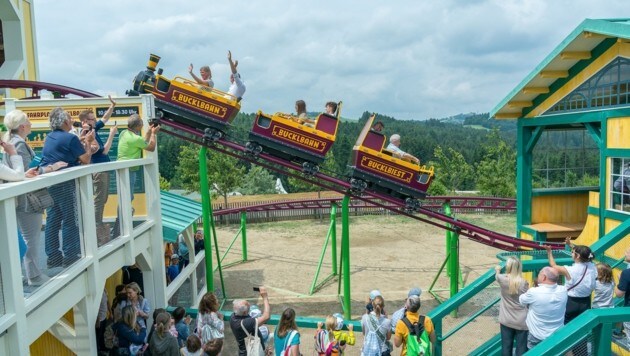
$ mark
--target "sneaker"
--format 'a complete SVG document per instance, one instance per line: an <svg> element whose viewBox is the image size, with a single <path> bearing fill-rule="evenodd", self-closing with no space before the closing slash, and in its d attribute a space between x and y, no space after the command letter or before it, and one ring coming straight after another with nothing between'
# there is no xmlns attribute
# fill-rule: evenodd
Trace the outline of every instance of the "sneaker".
<svg viewBox="0 0 630 356"><path fill-rule="evenodd" d="M33 278L29 278L28 281L28 285L31 286L38 286L42 285L50 280L50 277L47 276L43 274L41 274L38 276Z"/></svg>

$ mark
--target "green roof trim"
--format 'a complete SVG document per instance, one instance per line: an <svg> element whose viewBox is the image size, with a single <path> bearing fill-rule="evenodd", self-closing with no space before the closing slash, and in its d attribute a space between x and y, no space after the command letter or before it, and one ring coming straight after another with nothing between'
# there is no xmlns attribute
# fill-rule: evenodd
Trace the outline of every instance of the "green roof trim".
<svg viewBox="0 0 630 356"><path fill-rule="evenodd" d="M494 117L510 100L519 93L565 49L570 44L580 36L583 32L591 32L613 37L630 38L630 19L625 18L621 19L586 19L575 29L539 64L498 104L490 111L490 117ZM549 88L549 93L544 95L545 98L552 94L565 83L577 74L615 43L615 39L603 39L601 43L592 51L593 55L591 59L578 61L572 68L569 68L569 77L561 80L556 80ZM540 104L544 99L539 96L534 100L534 107ZM523 116L530 112L534 109L529 107L528 110L524 110Z"/></svg>
<svg viewBox="0 0 630 356"><path fill-rule="evenodd" d="M179 235L202 216L202 206L199 202L171 193L164 191L160 191L160 198L162 217L163 240L166 242L177 242Z"/></svg>

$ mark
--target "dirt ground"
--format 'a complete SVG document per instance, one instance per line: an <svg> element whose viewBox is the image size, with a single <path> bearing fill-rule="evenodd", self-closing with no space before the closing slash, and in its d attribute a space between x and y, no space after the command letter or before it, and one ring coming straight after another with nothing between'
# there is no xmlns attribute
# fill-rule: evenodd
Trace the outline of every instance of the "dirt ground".
<svg viewBox="0 0 630 356"><path fill-rule="evenodd" d="M264 284L268 288L273 314L279 314L287 307L293 307L299 316L309 316L320 317L342 311L337 295L338 279L334 279L325 284L310 297L309 292L329 227L329 220L319 221L314 220L281 222L247 225L248 262L227 267L224 271L227 299L244 298L256 304L260 303L251 287ZM445 231L430 225L398 216L364 216L350 218L350 241L352 320L359 320L364 310L365 299L372 289L379 289L385 298L387 311L391 313L401 307L409 289L415 286L423 288L421 313L426 313L439 303L427 291L445 259ZM496 255L500 250L461 238L460 243L460 257L462 272L466 282L471 282L497 263ZM515 219L513 215L492 216L488 215L459 215L459 219L514 236ZM238 232L238 226L218 226L219 245L223 251ZM239 260L241 256L241 244L239 239L224 260L224 264ZM331 271L330 244L326 252L319 279L323 280ZM304 330L302 353L309 356L312 352L311 330ZM448 289L449 281L443 272L434 289ZM356 346L347 351L346 355L359 355L363 337L358 336ZM341 222L339 218L337 229L337 250L341 249ZM226 339L227 345L231 350L233 339L230 334ZM230 309L232 304L228 302L223 309ZM221 284L215 280L215 290ZM442 292L443 297L448 297L448 292ZM492 322L493 328L499 328Z"/></svg>

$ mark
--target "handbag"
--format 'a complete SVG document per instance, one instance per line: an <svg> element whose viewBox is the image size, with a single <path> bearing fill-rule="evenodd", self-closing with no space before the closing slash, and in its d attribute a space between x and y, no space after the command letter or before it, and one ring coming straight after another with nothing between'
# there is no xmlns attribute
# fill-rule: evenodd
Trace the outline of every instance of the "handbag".
<svg viewBox="0 0 630 356"><path fill-rule="evenodd" d="M244 341L246 348L247 356L265 356L265 351L262 346L260 338L258 336L258 322L255 318L255 330L253 334L250 334L243 325L243 321L241 319L241 327L246 335Z"/></svg>
<svg viewBox="0 0 630 356"><path fill-rule="evenodd" d="M24 207L25 212L36 213L43 213L47 209L54 205L54 201L52 197L46 188L45 188L31 192L25 194L26 198L26 207Z"/></svg>

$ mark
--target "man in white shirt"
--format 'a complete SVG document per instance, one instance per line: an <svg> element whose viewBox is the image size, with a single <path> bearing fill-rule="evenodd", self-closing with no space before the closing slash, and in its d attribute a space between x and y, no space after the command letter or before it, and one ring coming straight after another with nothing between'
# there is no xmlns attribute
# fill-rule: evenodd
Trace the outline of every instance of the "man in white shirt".
<svg viewBox="0 0 630 356"><path fill-rule="evenodd" d="M418 164L419 164L419 159L414 156L403 151L399 148L400 144L400 134L393 134L390 138L390 142L386 149L393 152L393 156L397 158L401 159Z"/></svg>
<svg viewBox="0 0 630 356"><path fill-rule="evenodd" d="M538 286L531 288L525 293L519 296L520 304L528 307L526 322L529 331L527 343L528 350L532 348L563 326L567 300L567 291L565 287L557 284L558 278L558 274L552 267L544 267L540 272L537 279Z"/></svg>
<svg viewBox="0 0 630 356"><path fill-rule="evenodd" d="M228 51L228 61L229 61L232 74L231 73L230 78L231 84L227 93L233 96L239 101L241 100L246 90L246 88L242 81L239 73L237 72L238 60L232 61L231 51Z"/></svg>

